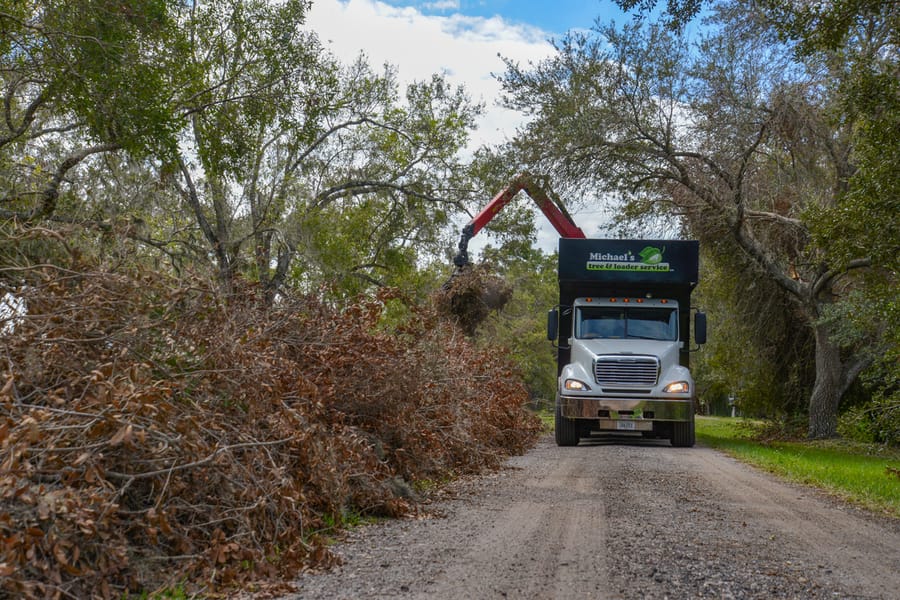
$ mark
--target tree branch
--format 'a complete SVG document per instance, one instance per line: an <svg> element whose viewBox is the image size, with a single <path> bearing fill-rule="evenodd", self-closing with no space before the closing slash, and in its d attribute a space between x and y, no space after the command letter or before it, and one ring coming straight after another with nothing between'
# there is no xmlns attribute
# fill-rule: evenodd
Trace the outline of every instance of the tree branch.
<svg viewBox="0 0 900 600"><path fill-rule="evenodd" d="M9 90L5 96L4 101L4 113L7 126L11 133L4 137L0 138L0 147L2 147L18 138L25 133L34 120L38 109L44 104L47 98L46 94L46 90L42 90L29 104L23 113L20 124L16 127L13 123L12 110L13 90L11 85Z"/></svg>
<svg viewBox="0 0 900 600"><path fill-rule="evenodd" d="M737 212L733 226L733 235L738 244L772 277L773 281L789 293L797 300L803 303L807 298L806 292L810 289L807 285L790 278L779 266L779 265L766 254L749 229L744 226L745 222L743 204L738 204Z"/></svg>
<svg viewBox="0 0 900 600"><path fill-rule="evenodd" d="M314 200L315 206L320 208L340 198L387 190L399 192L405 195L433 202L453 202L412 190L407 186L396 184L376 181L362 180L347 182L343 184L329 188L317 194Z"/></svg>
<svg viewBox="0 0 900 600"><path fill-rule="evenodd" d="M861 373L873 363L873 359L869 356L862 356L856 360L853 364L844 368L841 378L839 395L842 398L849 388L854 383Z"/></svg>
<svg viewBox="0 0 900 600"><path fill-rule="evenodd" d="M28 222L50 217L54 213L59 195L59 188L69 171L89 156L100 153L114 151L120 149L120 145L113 143L107 143L84 148L67 156L59 165L51 178L49 183L43 191L38 193L40 204L29 211L18 211L0 210L0 217L11 219L16 219ZM11 202L24 199L22 195L6 196L2 201Z"/></svg>
<svg viewBox="0 0 900 600"><path fill-rule="evenodd" d="M182 197L185 199L192 210L204 236L213 248L218 256L222 250L220 241L211 226L203 211L196 188L189 170L180 155L177 159L178 164L187 186L187 190L180 189Z"/></svg>
<svg viewBox="0 0 900 600"><path fill-rule="evenodd" d="M838 270L829 270L821 274L812 285L810 291L810 295L813 299L827 286L836 278L843 275L852 270L869 267L872 265L871 260L866 257L861 259L855 259L849 262L844 269Z"/></svg>
<svg viewBox="0 0 900 600"><path fill-rule="evenodd" d="M805 233L808 232L806 225L798 219L792 218L766 211L757 211L744 208L744 215L749 219L755 219L772 221L796 228L801 230Z"/></svg>
<svg viewBox="0 0 900 600"><path fill-rule="evenodd" d="M129 474L112 471L105 471L105 475L114 479L129 480L133 480L146 479L208 464L224 451L240 448L249 448L264 447L284 444L295 438L291 437L267 442L252 442L240 443L216 448L211 454L204 458L193 462L180 465L172 465L171 467L148 472L133 474Z"/></svg>
<svg viewBox="0 0 900 600"><path fill-rule="evenodd" d="M284 172L291 173L296 170L299 166L314 150L328 139L332 135L341 130L367 123L377 127L390 130L405 138L407 141L412 142L412 140L406 133L395 127L379 122L368 117L361 117L359 119L345 122L334 126L320 135Z"/></svg>

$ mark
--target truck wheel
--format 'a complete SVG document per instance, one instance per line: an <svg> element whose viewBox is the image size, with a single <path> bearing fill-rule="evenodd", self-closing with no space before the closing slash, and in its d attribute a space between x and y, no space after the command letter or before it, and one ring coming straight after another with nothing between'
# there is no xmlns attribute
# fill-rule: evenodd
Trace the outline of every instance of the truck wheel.
<svg viewBox="0 0 900 600"><path fill-rule="evenodd" d="M579 442L579 424L574 420L566 418L561 415L561 409L557 401L555 416L555 441L558 446L577 446Z"/></svg>
<svg viewBox="0 0 900 600"><path fill-rule="evenodd" d="M689 422L678 422L672 423L672 434L670 439L672 447L693 447L695 444L695 425L693 416Z"/></svg>

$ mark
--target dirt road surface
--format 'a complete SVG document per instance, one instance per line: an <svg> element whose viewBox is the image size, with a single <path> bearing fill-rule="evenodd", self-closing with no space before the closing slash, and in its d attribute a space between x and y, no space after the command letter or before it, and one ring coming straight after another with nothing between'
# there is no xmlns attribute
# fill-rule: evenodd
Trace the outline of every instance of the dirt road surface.
<svg viewBox="0 0 900 600"><path fill-rule="evenodd" d="M900 521L871 516L805 487L785 483L707 448L677 449L665 442L585 440L576 448L558 448L546 437L527 455L510 460L501 472L464 484L455 497L429 506L430 515L355 529L336 549L345 563L330 573L302 576L291 599L440 598L499 598L572 599L597 598L737 598L900 598Z"/></svg>

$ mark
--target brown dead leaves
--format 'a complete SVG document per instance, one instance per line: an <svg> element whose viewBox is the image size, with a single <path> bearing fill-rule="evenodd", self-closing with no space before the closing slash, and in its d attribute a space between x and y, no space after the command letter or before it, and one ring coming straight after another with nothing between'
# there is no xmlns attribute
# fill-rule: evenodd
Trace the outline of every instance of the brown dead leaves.
<svg viewBox="0 0 900 600"><path fill-rule="evenodd" d="M4 337L0 387L0 595L35 597L112 597L188 580L190 588L211 590L269 578L290 578L301 567L334 562L323 540L331 528L352 514L400 515L411 509L407 481L440 479L497 466L506 455L526 449L539 428L523 408L528 395L511 367L492 352L475 350L466 338L429 308L414 307L416 317L397 332L383 332L378 326L386 295L336 310L312 299L283 297L274 307L250 284L226 298L201 280L175 281L146 272L121 272L41 266L17 292L29 310Z"/></svg>
<svg viewBox="0 0 900 600"><path fill-rule="evenodd" d="M466 335L473 336L479 326L488 316L491 310L500 310L507 304L512 296L512 287L504 280L491 272L487 265L469 265L455 272L449 281L434 296L434 304L441 315L457 323Z"/></svg>

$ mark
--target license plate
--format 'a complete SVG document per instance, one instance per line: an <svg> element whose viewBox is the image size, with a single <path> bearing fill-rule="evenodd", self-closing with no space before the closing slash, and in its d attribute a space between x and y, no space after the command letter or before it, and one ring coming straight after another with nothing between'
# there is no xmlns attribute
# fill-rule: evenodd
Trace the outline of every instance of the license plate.
<svg viewBox="0 0 900 600"><path fill-rule="evenodd" d="M636 430L635 423L636 422L630 421L618 420L616 426L616 430Z"/></svg>

